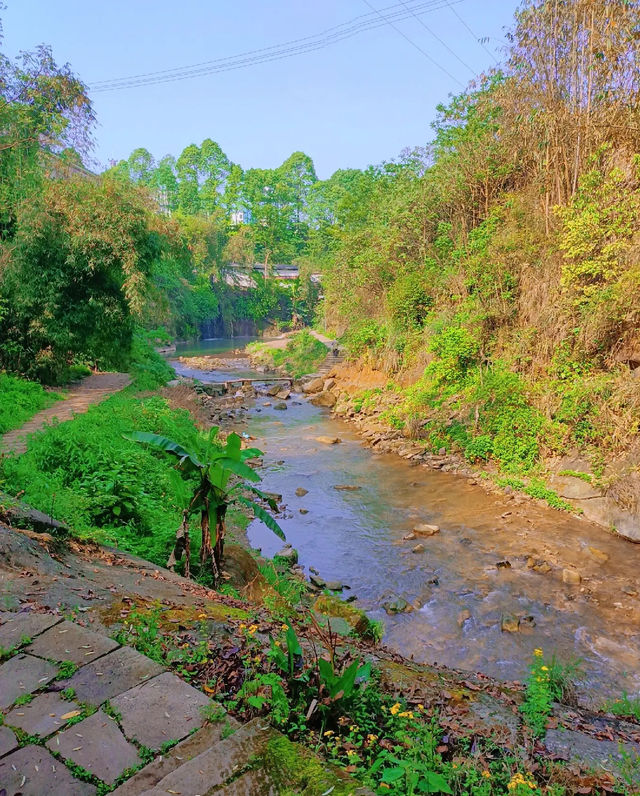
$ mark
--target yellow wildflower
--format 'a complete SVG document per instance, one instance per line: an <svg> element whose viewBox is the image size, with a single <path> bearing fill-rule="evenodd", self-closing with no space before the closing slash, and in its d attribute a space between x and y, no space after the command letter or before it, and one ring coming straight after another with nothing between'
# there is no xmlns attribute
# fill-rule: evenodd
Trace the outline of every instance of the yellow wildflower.
<svg viewBox="0 0 640 796"><path fill-rule="evenodd" d="M396 715L400 710L400 705L399 703L395 703L390 709L390 711L392 715Z"/></svg>
<svg viewBox="0 0 640 796"><path fill-rule="evenodd" d="M286 631L289 629L288 626L289 625L283 624L281 626L281 630Z"/></svg>
<svg viewBox="0 0 640 796"><path fill-rule="evenodd" d="M485 778L490 779L491 777L491 773L487 770L486 769L482 772L482 776Z"/></svg>
<svg viewBox="0 0 640 796"><path fill-rule="evenodd" d="M417 706L419 711L424 711L424 709L425 709L423 704L418 704L418 706Z"/></svg>
<svg viewBox="0 0 640 796"><path fill-rule="evenodd" d="M239 629L242 630L246 629L247 625L243 623L242 622L239 626Z"/></svg>
<svg viewBox="0 0 640 796"><path fill-rule="evenodd" d="M534 649L534 655L537 657L542 657L543 655L543 651L541 648L538 648Z"/></svg>
<svg viewBox="0 0 640 796"><path fill-rule="evenodd" d="M414 716L413 712L409 711L404 711L400 713L399 712L399 717L406 718L413 718Z"/></svg>
<svg viewBox="0 0 640 796"><path fill-rule="evenodd" d="M547 666L546 665L542 665L544 666L541 666L541 671L543 671L548 672L549 670Z"/></svg>
<svg viewBox="0 0 640 796"><path fill-rule="evenodd" d="M328 730L323 733L324 737L329 737L333 735L334 735L334 731L330 730Z"/></svg>
<svg viewBox="0 0 640 796"><path fill-rule="evenodd" d="M370 734L367 735L367 740L371 743L375 742L378 738L378 736L370 733Z"/></svg>
<svg viewBox="0 0 640 796"><path fill-rule="evenodd" d="M248 628L248 632L252 635L258 630L258 625L253 624Z"/></svg>

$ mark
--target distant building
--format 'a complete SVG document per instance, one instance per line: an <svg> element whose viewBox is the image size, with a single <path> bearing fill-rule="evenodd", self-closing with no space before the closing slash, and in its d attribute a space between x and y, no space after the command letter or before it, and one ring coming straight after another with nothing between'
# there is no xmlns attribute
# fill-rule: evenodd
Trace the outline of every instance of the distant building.
<svg viewBox="0 0 640 796"><path fill-rule="evenodd" d="M245 213L242 209L238 211L231 212L231 218L230 216L231 223L235 225L239 225L245 223Z"/></svg>

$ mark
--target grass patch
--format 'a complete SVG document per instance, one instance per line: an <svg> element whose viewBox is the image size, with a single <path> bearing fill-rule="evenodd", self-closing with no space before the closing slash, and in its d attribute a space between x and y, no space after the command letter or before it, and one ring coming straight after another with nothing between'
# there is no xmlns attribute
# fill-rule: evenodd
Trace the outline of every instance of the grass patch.
<svg viewBox="0 0 640 796"><path fill-rule="evenodd" d="M158 397L137 398L127 391L111 397L68 422L52 424L32 438L26 454L5 458L0 465L0 489L10 495L21 494L24 501L64 522L80 536L111 543L164 566L177 527L180 523L189 487L176 471L169 467L161 455L123 438L124 434L137 430L164 434L197 450L202 439L187 411L171 409L166 401Z"/></svg>
<svg viewBox="0 0 640 796"><path fill-rule="evenodd" d="M39 383L0 373L0 435L21 426L38 412L54 404L63 397L58 393L47 391Z"/></svg>
<svg viewBox="0 0 640 796"><path fill-rule="evenodd" d="M270 348L268 344L259 342L248 344L247 349L257 363L273 369L280 369L295 378L299 378L309 373L314 372L327 355L327 350L326 346L305 329L291 336L285 348L281 349Z"/></svg>

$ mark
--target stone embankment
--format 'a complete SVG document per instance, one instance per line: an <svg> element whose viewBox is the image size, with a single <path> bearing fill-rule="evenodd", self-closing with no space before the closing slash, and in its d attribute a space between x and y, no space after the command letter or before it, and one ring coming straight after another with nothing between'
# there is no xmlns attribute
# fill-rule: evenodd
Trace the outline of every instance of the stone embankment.
<svg viewBox="0 0 640 796"><path fill-rule="evenodd" d="M478 485L488 491L499 491L492 480L485 475L498 475L492 466L473 467L459 455L449 453L443 448L434 454L418 441L421 429L427 427L428 420L420 427L407 426L401 430L392 427L385 418L385 413L401 400L399 394L382 390L386 383L386 377L382 373L339 363L320 378L314 376L302 385L303 391L311 395L312 402L332 409L335 415L351 422L375 453L394 453L414 463L467 477L473 485ZM574 507L577 515L612 530L631 541L640 542L640 474L638 470L637 454L631 454L622 460L611 464L607 478L600 480L590 473L590 464L582 456L568 456L547 462L549 473L547 480L549 488L561 499ZM377 394L368 400L359 398L358 393L370 388L377 389ZM520 495L523 500L536 500L526 495Z"/></svg>

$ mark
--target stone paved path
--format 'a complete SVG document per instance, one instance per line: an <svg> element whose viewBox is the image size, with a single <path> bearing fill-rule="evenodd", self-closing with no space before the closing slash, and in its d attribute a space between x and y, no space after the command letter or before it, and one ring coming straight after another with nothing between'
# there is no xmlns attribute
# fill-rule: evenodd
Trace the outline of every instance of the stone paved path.
<svg viewBox="0 0 640 796"><path fill-rule="evenodd" d="M115 786L116 796L154 796L212 794L275 796L281 789L257 759L267 759L269 742L285 738L259 718L241 727L231 716L207 724L207 708L222 709L200 691L140 653L101 634L49 613L0 612L0 679L0 792L9 796L88 796ZM365 794L345 776L339 793Z"/></svg>
<svg viewBox="0 0 640 796"><path fill-rule="evenodd" d="M129 374L122 373L95 373L85 379L78 385L71 388L67 398L36 414L25 424L20 428L9 432L0 439L0 452L20 454L26 452L28 435L38 431L47 423L55 419L62 421L69 420L76 414L85 412L90 405L100 402L112 394L126 387L130 382Z"/></svg>

